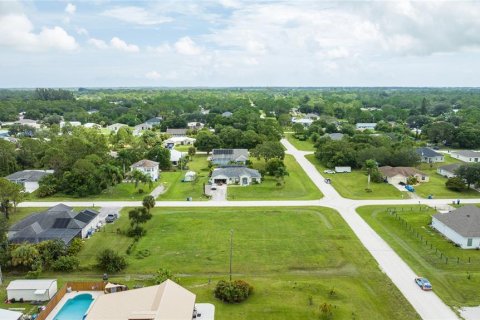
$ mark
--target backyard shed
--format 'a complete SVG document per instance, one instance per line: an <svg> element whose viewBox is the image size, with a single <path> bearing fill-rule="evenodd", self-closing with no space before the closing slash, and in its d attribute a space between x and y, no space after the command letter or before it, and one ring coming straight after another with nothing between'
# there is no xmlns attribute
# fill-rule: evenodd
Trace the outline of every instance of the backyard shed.
<svg viewBox="0 0 480 320"><path fill-rule="evenodd" d="M57 280L53 279L49 279L35 280L17 280L11 281L7 288L7 296L8 300L14 299L18 302L21 298L25 301L48 301L56 294L57 290Z"/></svg>
<svg viewBox="0 0 480 320"><path fill-rule="evenodd" d="M0 319L5 320L17 320L21 319L23 315L22 312L6 310L7 309L0 309Z"/></svg>
<svg viewBox="0 0 480 320"><path fill-rule="evenodd" d="M189 172L186 172L184 179L185 182L190 182L195 180L197 175L196 172L192 171L187 171Z"/></svg>

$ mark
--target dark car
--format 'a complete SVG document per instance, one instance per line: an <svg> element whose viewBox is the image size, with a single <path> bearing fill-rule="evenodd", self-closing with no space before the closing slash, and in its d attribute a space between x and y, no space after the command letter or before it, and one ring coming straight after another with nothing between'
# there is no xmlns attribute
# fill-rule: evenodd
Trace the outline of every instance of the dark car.
<svg viewBox="0 0 480 320"><path fill-rule="evenodd" d="M110 223L114 222L117 218L118 220L118 215L115 213L111 213L110 215L109 213L105 219L105 222Z"/></svg>

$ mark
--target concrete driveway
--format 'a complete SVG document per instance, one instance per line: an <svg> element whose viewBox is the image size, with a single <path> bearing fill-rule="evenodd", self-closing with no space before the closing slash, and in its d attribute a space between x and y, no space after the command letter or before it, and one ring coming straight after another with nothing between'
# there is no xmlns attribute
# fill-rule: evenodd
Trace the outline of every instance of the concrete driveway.
<svg viewBox="0 0 480 320"><path fill-rule="evenodd" d="M223 185L218 185L216 186L216 190L211 190L211 194L212 196L211 200L214 201L226 201L227 193L227 185L225 184L221 184Z"/></svg>

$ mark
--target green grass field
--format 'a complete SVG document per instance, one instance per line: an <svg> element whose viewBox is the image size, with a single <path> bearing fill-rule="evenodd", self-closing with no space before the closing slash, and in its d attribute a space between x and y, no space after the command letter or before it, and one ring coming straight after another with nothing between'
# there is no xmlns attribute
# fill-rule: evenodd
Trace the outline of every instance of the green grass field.
<svg viewBox="0 0 480 320"><path fill-rule="evenodd" d="M367 188L367 175L362 170L354 170L350 173L332 174L325 174L323 173L326 168L320 164L313 154L311 155L307 155L306 157L317 169L324 177L331 179L332 186L345 198L356 199L402 199L403 197L407 197L406 192L402 192L391 185L386 183L371 183L369 188L373 191L368 193L365 189Z"/></svg>
<svg viewBox="0 0 480 320"><path fill-rule="evenodd" d="M305 200L320 199L323 195L314 184L297 162L294 157L286 154L284 162L290 175L285 177L285 183L281 186L277 186L277 181L274 177L268 176L263 176L260 184L248 186L236 186L232 185L228 187L227 196L228 200ZM265 164L264 160L259 160L252 158L254 169L263 169Z"/></svg>
<svg viewBox="0 0 480 320"><path fill-rule="evenodd" d="M385 210L392 207L380 206L374 206L362 207L357 210L365 220L410 266L417 274L428 278L432 284L434 290L448 305L457 307L464 306L478 306L480 302L480 296L477 291L480 286L480 251L460 249L441 236L441 234L429 227L431 216L437 212L431 208L420 210L420 206L399 206L395 208L399 218L407 222L410 228Z"/></svg>
<svg viewBox="0 0 480 320"><path fill-rule="evenodd" d="M315 151L315 148L313 143L310 139L305 141L302 141L295 138L293 133L285 133L284 135L287 140L297 149L303 151Z"/></svg>
<svg viewBox="0 0 480 320"><path fill-rule="evenodd" d="M418 319L416 313L387 277L378 268L375 261L361 244L338 214L332 210L325 208L157 208L153 210L153 218L146 224L147 235L139 241L134 250L128 257L129 265L124 275L117 275L112 278L120 282L145 282L145 276L154 272L159 268L167 268L180 275L181 284L197 295L197 302L208 302L216 305L216 319L319 319L319 304L326 303L334 305L334 319ZM104 248L112 248L124 254L132 239L117 233L117 228L123 229L128 225L127 214L125 209L120 219L89 239L79 257L85 270L77 274L77 278L88 277L93 273L88 269L95 264L95 255ZM236 305L223 304L214 298L212 292L216 281L228 278L230 230L234 230L233 237L233 278L246 280L255 287L254 294L244 303ZM145 257L137 254L149 249L150 255ZM76 278L71 273L60 277ZM100 278L101 272L97 271L96 277Z"/></svg>

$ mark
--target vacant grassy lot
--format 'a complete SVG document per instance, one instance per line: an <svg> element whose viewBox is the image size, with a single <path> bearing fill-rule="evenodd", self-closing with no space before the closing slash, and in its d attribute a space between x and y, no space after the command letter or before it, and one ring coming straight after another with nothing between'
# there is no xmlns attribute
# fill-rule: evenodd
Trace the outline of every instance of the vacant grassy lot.
<svg viewBox="0 0 480 320"><path fill-rule="evenodd" d="M373 192L366 192L367 184L367 175L362 170L354 170L350 173L332 174L324 174L325 167L319 163L313 154L311 155L307 155L306 157L317 169L324 177L331 179L332 186L345 198L356 199L402 199L403 197L407 197L406 192L402 192L388 183L371 183L370 188Z"/></svg>
<svg viewBox="0 0 480 320"><path fill-rule="evenodd" d="M305 200L320 199L323 195L314 184L297 162L294 157L286 154L284 162L287 168L289 175L285 177L285 182L282 186L277 186L277 181L274 177L268 176L263 176L260 184L248 186L236 186L232 185L228 187L227 196L229 200ZM265 161L252 158L254 168L259 170L263 169L265 165Z"/></svg>
<svg viewBox="0 0 480 320"><path fill-rule="evenodd" d="M431 216L437 212L431 208L422 207L418 206L397 206L396 211L398 217L387 212L388 207L382 206L374 206L362 207L357 210L370 226L403 258L418 275L425 276L430 280L436 293L450 306L478 306L480 302L478 291L480 284L480 250L464 250L455 246L430 227Z"/></svg>
<svg viewBox="0 0 480 320"><path fill-rule="evenodd" d="M480 193L472 189L461 192L454 191L447 189L445 185L447 178L442 176L437 173L437 167L453 163L459 163L463 164L464 163L447 155L445 155L445 162L441 163L437 163L431 164L423 163L417 168L430 176L429 182L421 184L415 187L416 193L423 197L427 197L432 194L434 198L446 198L450 199L463 198L475 198L480 197Z"/></svg>
<svg viewBox="0 0 480 320"><path fill-rule="evenodd" d="M295 138L293 133L285 133L284 135L287 140L297 149L303 151L315 151L314 143L309 139L305 141L302 141Z"/></svg>
<svg viewBox="0 0 480 320"><path fill-rule="evenodd" d="M123 282L139 281L162 267L181 275L181 284L197 294L197 301L215 303L217 319L319 319L319 304L326 303L333 305L334 319L418 319L413 309L386 276L379 271L374 260L337 213L327 208L241 208L155 208L153 212L153 219L146 224L147 235L139 241L132 254L128 256L129 265L125 275L117 275L113 279ZM233 279L243 279L254 285L254 294L247 302L237 305L226 305L216 300L212 293L216 280L228 278L230 230L234 230L233 261ZM86 246L80 255L83 267L87 270L94 264L95 256L102 248L112 248L124 254L132 239L117 233L116 228L124 228L129 224L125 212L119 220L86 242ZM81 278L93 272L85 271L76 276ZM149 252L146 256L139 252Z"/></svg>

